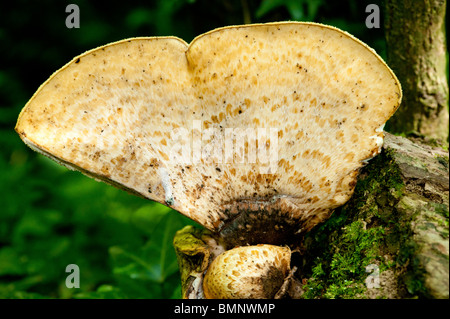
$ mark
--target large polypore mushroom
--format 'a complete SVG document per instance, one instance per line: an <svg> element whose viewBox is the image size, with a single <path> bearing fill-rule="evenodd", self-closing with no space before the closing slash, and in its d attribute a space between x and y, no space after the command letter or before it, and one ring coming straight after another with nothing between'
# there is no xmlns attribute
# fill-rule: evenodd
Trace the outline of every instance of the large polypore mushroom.
<svg viewBox="0 0 450 319"><path fill-rule="evenodd" d="M291 244L300 236L328 217L335 208L345 203L353 193L359 168L379 152L383 141L383 126L399 105L401 97L400 84L393 73L376 53L351 35L335 28L319 24L290 22L220 28L199 36L189 44L175 37L127 39L98 48L78 56L50 77L38 90L21 112L16 128L24 142L34 149L68 167L141 196L167 205L196 221L211 231L225 249L246 245L265 244L280 245Z"/></svg>

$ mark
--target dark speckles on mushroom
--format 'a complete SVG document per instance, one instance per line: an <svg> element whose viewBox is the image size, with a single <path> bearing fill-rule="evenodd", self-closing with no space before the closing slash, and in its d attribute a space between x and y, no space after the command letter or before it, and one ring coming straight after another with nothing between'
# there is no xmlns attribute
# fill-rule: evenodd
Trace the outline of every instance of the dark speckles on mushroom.
<svg viewBox="0 0 450 319"><path fill-rule="evenodd" d="M108 182L167 204L175 197L174 208L236 245L269 241L284 245L300 227L306 231L325 218L316 212L331 210L348 200L355 177L347 178L348 172L359 169L369 146L373 149L373 138L377 133L374 128L383 125L399 104L401 95L400 86L392 73L375 53L350 35L328 26L304 23L283 23L222 28L197 37L190 45L174 37L129 39L92 50L74 59L71 65L60 70L41 87L21 113L16 129L27 144L67 163L74 163L92 176L105 176ZM275 173L260 173L263 166L259 157L256 163L195 162L188 165L170 162L174 128L188 128L187 137L195 135L189 131L193 120L201 120L202 128L208 119L214 119L213 128L222 134L229 128L276 128L283 131L275 142L254 144L261 147L277 145ZM249 225L252 231L235 234L238 224ZM210 139L212 149L219 149L218 139ZM166 176L165 189L161 188L161 176ZM101 156L94 155L101 150Z"/></svg>

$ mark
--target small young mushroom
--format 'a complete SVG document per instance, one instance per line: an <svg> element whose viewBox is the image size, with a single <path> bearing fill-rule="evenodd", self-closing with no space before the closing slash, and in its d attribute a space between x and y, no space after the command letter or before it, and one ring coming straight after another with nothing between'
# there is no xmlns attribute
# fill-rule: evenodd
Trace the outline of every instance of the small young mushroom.
<svg viewBox="0 0 450 319"><path fill-rule="evenodd" d="M203 281L203 289L205 297L209 299L241 299L245 298L258 299L268 299L273 298L280 289L289 274L291 257L291 250L287 247L283 247L264 244L266 245L246 246L234 248L221 254L212 262L207 271Z"/></svg>
<svg viewBox="0 0 450 319"><path fill-rule="evenodd" d="M346 202L353 193L358 171L371 158L378 154L383 141L383 126L399 106L401 99L400 84L391 70L373 50L349 34L336 28L314 23L284 22L220 28L199 36L189 44L175 37L134 38L113 43L87 52L77 57L51 76L38 90L20 113L16 129L23 141L33 149L68 167L138 195L167 205L201 224L217 236L224 248L257 244L294 245L304 233L330 216L333 210Z"/></svg>

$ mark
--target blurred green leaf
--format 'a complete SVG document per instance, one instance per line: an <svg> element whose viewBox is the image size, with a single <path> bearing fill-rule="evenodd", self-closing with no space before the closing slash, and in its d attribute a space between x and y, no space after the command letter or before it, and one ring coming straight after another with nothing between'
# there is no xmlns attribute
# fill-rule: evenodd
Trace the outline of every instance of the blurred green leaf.
<svg viewBox="0 0 450 319"><path fill-rule="evenodd" d="M278 7L285 5L286 0L263 0L258 8L255 13L256 17L259 18L260 18Z"/></svg>
<svg viewBox="0 0 450 319"><path fill-rule="evenodd" d="M138 29L138 28L146 25L150 25L153 23L154 15L153 15L151 10L146 8L137 8L132 10L126 15L125 22L131 29Z"/></svg>
<svg viewBox="0 0 450 319"><path fill-rule="evenodd" d="M184 218L178 214L169 210L160 211L159 221L155 226L154 230L151 237L145 245L141 247L127 247L115 246L110 248L109 252L112 260L113 268L113 272L119 283L122 283L121 287L128 291L131 295L138 295L143 292L148 297L157 291L161 292L163 288L162 285L170 276L178 273L178 267L175 252L172 243L175 232L185 225ZM130 291L130 286L135 288ZM123 287L125 283L127 287Z"/></svg>
<svg viewBox="0 0 450 319"><path fill-rule="evenodd" d="M9 275L22 275L26 273L26 269L23 266L22 261L18 252L12 247L3 247L0 251L0 276Z"/></svg>
<svg viewBox="0 0 450 319"><path fill-rule="evenodd" d="M110 285L101 285L96 291L79 293L74 295L74 298L81 299L123 299L128 297L118 288Z"/></svg>
<svg viewBox="0 0 450 319"><path fill-rule="evenodd" d="M0 285L0 298L3 299L50 299L50 297L37 293L32 293L24 291L16 290L9 288L3 287L5 286Z"/></svg>
<svg viewBox="0 0 450 319"><path fill-rule="evenodd" d="M319 7L323 4L323 0L263 0L257 10L255 14L257 18L260 18L272 11L280 7L285 7L291 16L292 20L301 20L312 21L316 18Z"/></svg>
<svg viewBox="0 0 450 319"><path fill-rule="evenodd" d="M30 236L44 236L48 235L52 232L52 228L61 221L62 217L61 213L57 211L48 209L37 209L25 213L23 218L18 222L14 230L13 237L13 241L21 241L26 240L26 237Z"/></svg>
<svg viewBox="0 0 450 319"><path fill-rule="evenodd" d="M323 5L324 5L324 1L322 0L308 0L310 1L306 1L307 5L307 16L306 20L309 21L313 21L316 19L319 8Z"/></svg>
<svg viewBox="0 0 450 319"><path fill-rule="evenodd" d="M151 259L151 264L154 271L153 274L158 275L152 279L161 283L170 276L178 271L178 266L175 251L173 245L173 238L176 232L184 226L183 219L176 213L170 213L163 217L163 218L153 233L148 243L143 248L146 258Z"/></svg>
<svg viewBox="0 0 450 319"><path fill-rule="evenodd" d="M161 204L157 203L152 203L141 207L134 212L131 217L131 222L135 227L139 229L144 233L150 236L154 233L155 229L159 226L160 220L170 212L173 214L177 214L177 212Z"/></svg>

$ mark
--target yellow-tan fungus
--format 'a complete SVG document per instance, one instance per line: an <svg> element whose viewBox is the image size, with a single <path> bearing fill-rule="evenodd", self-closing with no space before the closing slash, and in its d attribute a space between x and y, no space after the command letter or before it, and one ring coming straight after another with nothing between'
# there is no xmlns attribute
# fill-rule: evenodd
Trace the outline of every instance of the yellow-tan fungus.
<svg viewBox="0 0 450 319"><path fill-rule="evenodd" d="M232 217L228 207L239 201L261 200L267 210L284 207L289 218L297 220L298 229L307 230L315 226L309 222L317 212L331 211L350 198L354 185L347 178L364 165L364 161L378 153L384 136L381 128L398 107L401 99L400 84L390 69L372 49L349 34L333 27L313 23L286 22L226 27L200 35L189 44L175 37L134 38L113 43L87 52L77 57L51 76L37 91L21 112L16 128L22 139L34 149L69 167L152 200L166 204L215 232ZM244 176L250 171L258 173L262 161L250 162L236 153L231 159L224 156L225 129L255 129L272 127L283 133L278 134L276 161L284 163L271 173L274 177L263 186ZM187 149L187 160L174 160L173 156L182 139L176 129L184 129L184 137L194 139L193 129L198 128L203 137L208 126L224 134L200 141L202 150L207 142L221 150L216 161L203 157L195 158L195 146ZM305 202L312 194L320 199L314 202ZM293 176L297 170L305 178L301 181ZM329 182L326 187L320 182L324 176Z"/></svg>
<svg viewBox="0 0 450 319"><path fill-rule="evenodd" d="M247 286L243 282L262 279L264 274L284 278L289 268L290 250L272 245L285 245L328 218L334 209L348 201L354 190L359 169L380 152L384 137L383 126L399 106L402 94L400 84L393 72L373 50L350 34L331 26L301 22L282 22L220 28L198 36L189 44L176 37L147 37L127 39L94 49L75 58L52 75L36 92L20 113L15 129L25 143L35 150L70 168L148 199L167 205L204 226L218 236L227 249L239 246L214 260L206 276L206 295L216 297L267 297L279 287ZM227 273L228 279L216 279L215 273ZM228 258L230 262L218 267L219 261ZM224 293L217 290L219 286L230 291ZM262 275L255 279L250 275L257 272Z"/></svg>
<svg viewBox="0 0 450 319"><path fill-rule="evenodd" d="M205 297L209 299L240 299L244 298L259 299L268 299L273 298L280 289L288 275L290 268L291 252L289 248L271 245L257 245L255 246L246 246L234 248L219 255L211 264L208 269L203 281L203 289Z"/></svg>

